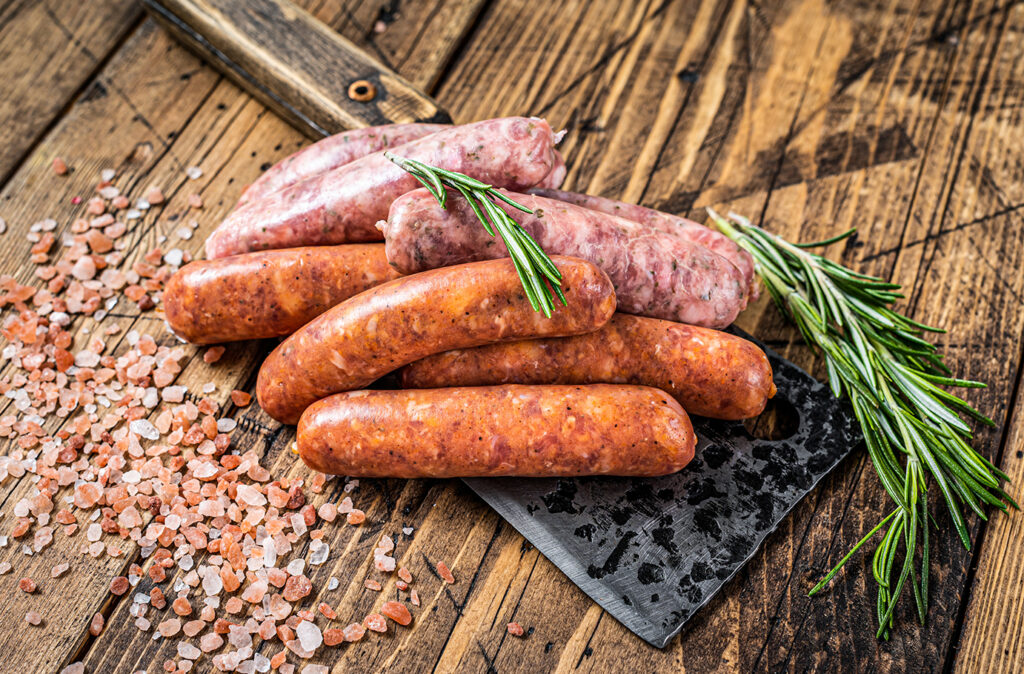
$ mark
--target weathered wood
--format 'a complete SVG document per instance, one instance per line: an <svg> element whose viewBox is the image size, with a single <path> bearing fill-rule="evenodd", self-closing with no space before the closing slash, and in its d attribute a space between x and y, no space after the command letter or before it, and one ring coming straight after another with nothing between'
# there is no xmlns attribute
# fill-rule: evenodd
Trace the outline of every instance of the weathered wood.
<svg viewBox="0 0 1024 674"><path fill-rule="evenodd" d="M751 6L728 1L693 3L535 3L520 0L494 4L480 15L455 64L439 78L438 99L461 120L511 113L543 114L570 130L565 142L573 185L697 216L705 203L745 212L789 237L812 238L856 224L863 231L857 243L830 252L852 266L896 278L908 286L911 315L951 330L941 338L955 371L991 384L969 398L996 418L1001 428L980 433L978 446L1019 474L1019 430L1005 437L1009 402L1019 389L1024 282L1019 204L1021 108L1020 7L966 2L946 8L789 0ZM893 643L873 639L873 587L867 557L857 557L825 595L810 601L803 594L889 507L866 459L855 455L787 518L765 547L664 652L649 648L606 615L457 482L364 481L353 497L370 515L364 527L329 526L330 561L315 572L318 593L332 574L344 581L337 591L322 595L346 621L390 598L361 588L377 535L414 525L413 539L400 538L397 557L411 568L424 603L411 628L321 654L315 662L336 663L335 670L462 671L643 671L939 669L951 661L971 557L960 548L935 497L931 500L943 529L933 548L932 610L924 630L913 625L908 596ZM197 63L147 24L96 80L120 91L76 104L0 193L3 215L19 228L0 238L0 270L20 269L25 260L24 228L51 204L87 187L98 169L116 160L127 185L161 184L170 200L137 231L132 255L140 255L178 225L189 192L200 191L206 204L195 239L176 244L194 252L259 169L304 142L284 122ZM0 662L19 662L19 671L54 671L82 643L89 671L157 671L171 650L126 620L130 594L111 604L104 586L127 559L94 566L58 535L53 547L27 562L45 583L32 599L58 636L45 636L20 622L27 605L17 594L4 609L20 647L0 650ZM1017 516L999 518L985 531L964 641L963 669L1012 668L1021 632L1019 603L1005 586L1018 580L1008 560L1020 555ZM431 14L427 0L400 8L395 22L383 4L316 4L315 12L370 48L423 87L436 77L412 69L431 42L422 32L442 15L473 19L453 2ZM267 345L238 344L213 368L193 356L180 380L192 387L214 379L219 395L248 382ZM292 436L251 407L236 441L266 453L275 475L305 473L286 450ZM743 315L741 325L808 367L817 363L764 300ZM82 174L59 180L45 167L54 148L82 161ZM135 318L134 308L116 321L170 341L159 321ZM86 642L83 628L93 610L111 613L107 633ZM64 553L75 563L59 596L47 572ZM452 565L459 582L446 588L426 569L440 559ZM9 546L0 556L18 564L2 583L14 586L27 561ZM4 503L14 504L30 487L23 481L3 486ZM511 619L534 631L522 641L504 632ZM182 167L196 163L207 172L198 182L185 182ZM321 498L338 498L339 483L329 483ZM383 15L387 30L377 35L371 27ZM270 656L281 647L276 642L259 647Z"/></svg>
<svg viewBox="0 0 1024 674"><path fill-rule="evenodd" d="M120 44L131 27L138 23L141 11L134 0L115 0L97 3L59 2L46 0L38 2L10 2L0 9L0 60L5 70L0 84L0 184L4 181L70 101L103 63L110 51Z"/></svg>
<svg viewBox="0 0 1024 674"><path fill-rule="evenodd" d="M288 0L145 0L145 6L161 24L231 79L313 138L357 127L416 121L451 121L446 112L439 111L435 103L386 66Z"/></svg>

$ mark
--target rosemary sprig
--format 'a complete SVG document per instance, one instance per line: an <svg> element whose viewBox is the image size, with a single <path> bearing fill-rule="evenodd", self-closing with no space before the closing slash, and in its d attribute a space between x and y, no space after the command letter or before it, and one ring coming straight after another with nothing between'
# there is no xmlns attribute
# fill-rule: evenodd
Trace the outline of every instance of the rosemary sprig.
<svg viewBox="0 0 1024 674"><path fill-rule="evenodd" d="M455 190L465 198L488 233L493 237L497 233L505 244L532 307L550 317L554 306L553 299L557 295L562 304L567 304L561 288L561 275L550 258L530 235L497 204L496 199L530 215L531 210L507 197L489 185L463 174L428 165L415 160L398 157L387 151L384 156L415 177L435 198L443 209L447 205L447 188Z"/></svg>
<svg viewBox="0 0 1024 674"><path fill-rule="evenodd" d="M841 241L852 235L855 229L824 241L796 245L751 224L747 219L730 213L728 219L707 208L716 228L753 256L759 274L779 309L796 324L808 344L822 351L831 389L837 397L847 396L863 432L869 455L880 480L896 508L866 535L809 593L810 597L822 590L860 547L881 530L886 530L873 556L872 572L879 589L877 599L878 637L887 638L894 623L893 612L906 585L912 588L919 620L924 624L928 603L929 527L926 475L930 475L946 503L955 528L965 548L971 547L961 506L965 506L986 520L985 503L1003 510L1018 506L999 486L1009 478L971 447L972 433L963 416L994 426L993 422L942 386L981 388L982 383L952 378L935 346L921 338L925 332L943 332L896 313L891 307L901 296L899 285L861 274L805 249ZM914 564L918 549L922 557L918 568Z"/></svg>

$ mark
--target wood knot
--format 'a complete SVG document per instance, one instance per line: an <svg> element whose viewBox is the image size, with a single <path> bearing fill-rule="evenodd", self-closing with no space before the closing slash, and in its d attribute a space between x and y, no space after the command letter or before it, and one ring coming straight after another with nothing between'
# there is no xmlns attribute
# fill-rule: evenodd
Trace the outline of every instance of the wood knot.
<svg viewBox="0 0 1024 674"><path fill-rule="evenodd" d="M351 83L348 88L348 95L350 99L360 102L368 102L374 99L377 93L375 85L371 82L367 80L358 80Z"/></svg>

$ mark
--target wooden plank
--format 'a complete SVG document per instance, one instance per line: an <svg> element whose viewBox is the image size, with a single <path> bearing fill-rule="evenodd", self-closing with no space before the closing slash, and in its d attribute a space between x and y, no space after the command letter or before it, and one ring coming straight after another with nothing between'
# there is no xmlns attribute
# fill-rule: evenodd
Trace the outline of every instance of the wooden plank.
<svg viewBox="0 0 1024 674"><path fill-rule="evenodd" d="M940 234L960 238L960 248L970 251L960 273L966 278L978 273L996 278L1017 291L1016 304L1021 302L1019 278L1024 261L1019 242L1008 242L1001 233L1021 230L1024 199L1024 171L1019 160L1019 149L1007 129L1018 128L1022 122L1019 86L1024 79L1024 66L1019 58L1019 43L1010 38L1024 26L1024 7L1010 7L1002 14L1005 36L993 53L993 66L987 82L985 99L979 102L988 114L981 118L960 170L969 186L951 199L950 210L956 213ZM1021 516L996 517L986 526L977 548L978 562L959 645L947 660L959 671L1018 671L1024 668L1024 602L1018 561L1024 553ZM1021 395L1022 372L1019 365L1015 375L1015 404L996 420L1008 422L1000 444L1001 469L1011 476L1014 487L1008 491L1020 503L1024 492L1024 399ZM1002 351L1020 360L1024 336L1017 325L1002 319L1000 306L993 306L982 314L992 316L991 322L962 347L993 354L990 343L1017 329L1015 350ZM997 369L998 357L993 357L978 369L987 372ZM977 297L980 302L990 302L989 298ZM960 290L969 297L969 289Z"/></svg>
<svg viewBox="0 0 1024 674"><path fill-rule="evenodd" d="M107 57L108 53L119 45L130 28L138 23L142 11L133 0L116 0L98 3L58 2L44 0L39 2L10 2L0 9L0 61L5 67L5 76L0 83L0 148L0 184L8 177L20 161Z"/></svg>

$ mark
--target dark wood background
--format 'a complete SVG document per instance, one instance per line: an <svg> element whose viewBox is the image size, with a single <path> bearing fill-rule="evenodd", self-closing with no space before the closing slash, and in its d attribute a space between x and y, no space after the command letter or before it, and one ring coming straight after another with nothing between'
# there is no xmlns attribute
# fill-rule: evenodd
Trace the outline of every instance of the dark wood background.
<svg viewBox="0 0 1024 674"><path fill-rule="evenodd" d="M938 338L955 372L990 384L968 397L998 425L978 432L978 447L1017 481L1009 492L1020 500L1024 466L1020 389L1024 324L1024 5L1016 1L812 0L681 0L657 2L493 0L304 0L303 7L437 98L458 122L510 114L539 114L569 131L563 144L571 187L702 218L703 206L739 211L786 237L812 240L858 226L858 240L830 252L848 265L905 283L911 316L949 330ZM427 578L414 628L322 653L315 661L333 663L335 671L848 671L1023 670L1024 520L1019 515L969 520L974 552L963 550L939 508L928 625L915 625L909 595L891 642L877 642L869 556L858 556L822 597L808 600L805 592L889 507L865 455L852 456L788 517L744 570L662 651L649 647L606 615L459 482L364 482L356 500L369 514L367 526L329 530L334 557L313 578L321 590L330 575L355 581L330 596L331 603L360 616L374 604L360 584L379 532L415 525L409 557L450 563L461 581L447 588ZM133 187L161 184L170 202L133 231L133 259L176 228L197 185L206 204L197 236L185 244L193 252L264 166L309 141L185 50L146 18L134 0L10 0L0 3L0 211L10 229L0 237L0 272L31 279L25 234L32 223L51 214L66 228L69 196L88 192L101 168L112 167ZM157 671L174 648L130 626L129 593L116 602L106 587L135 557L96 560L78 555L78 540L58 536L47 553L26 559L12 545L0 551L16 572L0 578L0 672L51 672L82 658L89 672ZM226 389L251 386L265 344L240 344L215 369L192 357L179 381L195 386L215 378ZM238 443L257 447L277 474L303 474L286 448L292 435L252 407ZM820 373L819 364L764 300L744 313L739 324L795 361ZM21 575L46 576L61 557L73 564L61 585L28 598L14 588ZM171 343L158 315L126 312L106 318ZM28 479L0 484L4 514L30 489ZM49 162L59 154L76 170L69 179L54 181ZM96 610L108 615L108 630L94 640L85 629ZM46 630L27 628L21 620L30 602L47 620ZM523 641L505 635L510 619L535 630ZM204 178L185 187L184 167L202 165Z"/></svg>

